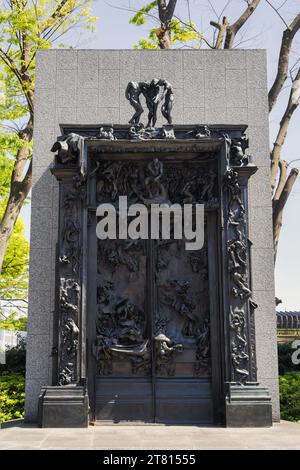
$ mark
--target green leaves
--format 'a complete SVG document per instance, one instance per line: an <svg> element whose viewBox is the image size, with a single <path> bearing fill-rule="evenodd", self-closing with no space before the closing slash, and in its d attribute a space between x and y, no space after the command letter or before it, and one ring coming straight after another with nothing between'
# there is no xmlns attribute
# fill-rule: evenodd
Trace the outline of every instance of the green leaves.
<svg viewBox="0 0 300 470"><path fill-rule="evenodd" d="M157 0L155 0L151 2L144 7L141 8L129 21L129 23L134 24L137 26L140 26L145 24L147 19L147 14L151 12L153 9L157 7Z"/></svg>
<svg viewBox="0 0 300 470"><path fill-rule="evenodd" d="M19 298L27 298L28 280L29 247L29 244L25 236L24 222L20 216L15 225L13 233L10 240L6 251L0 276L0 297L5 297L6 299ZM6 329L10 329L9 325L17 319L13 318L8 320L8 325ZM4 328L4 324L0 326L0 328ZM0 209L0 216L2 216L1 211L1 206Z"/></svg>
<svg viewBox="0 0 300 470"><path fill-rule="evenodd" d="M9 314L7 318L5 319L1 315L0 320L0 330L7 330L22 331L26 331L27 329L27 317L25 316L20 317L18 313L14 312Z"/></svg>
<svg viewBox="0 0 300 470"><path fill-rule="evenodd" d="M178 43L185 44L197 42L197 48L204 34L197 32L195 23L191 21L183 22L176 18L172 18L170 22L171 43L174 44ZM147 21L148 17L147 16L152 10L155 17L155 11L153 11L157 6L157 1L153 1L142 8L129 20L130 23L139 26L144 25ZM159 49L159 43L157 35L158 28L150 29L148 38L141 38L134 47L136 49Z"/></svg>
<svg viewBox="0 0 300 470"><path fill-rule="evenodd" d="M291 421L300 422L300 372L290 372L279 377L280 393L281 414L281 418Z"/></svg>
<svg viewBox="0 0 300 470"><path fill-rule="evenodd" d="M0 372L0 422L8 421L14 419L22 418L24 415L25 393L25 380L24 376L20 373L16 372L7 372Z"/></svg>
<svg viewBox="0 0 300 470"><path fill-rule="evenodd" d="M195 23L191 22L185 23L184 24L177 19L172 19L171 22L171 37L172 43L178 42L187 43L192 41L197 40L202 38L202 34L199 34L196 30Z"/></svg>
<svg viewBox="0 0 300 470"><path fill-rule="evenodd" d="M94 0L37 0L29 2L15 1L1 2L0 11L0 167L1 171L0 180L0 222L4 213L14 214L6 220L6 226L1 225L2 250L5 248L13 226L15 226L5 257L0 282L0 293L11 296L21 292L25 296L28 258L28 245L25 239L23 222L15 224L18 212L13 210L17 205L21 206L29 190L31 166L27 173L28 163L32 156L31 145L32 136L31 131L34 118L34 99L35 65L36 53L38 49L49 49L65 34L75 27L93 30L96 19L91 13L91 6ZM10 176L14 187L13 197L8 201L10 187ZM22 189L20 179L24 177ZM2 251L1 258L0 273L2 266ZM8 203L8 211L4 212ZM25 128L27 132L20 132Z"/></svg>
<svg viewBox="0 0 300 470"><path fill-rule="evenodd" d="M155 43L155 42L148 39L140 39L136 45L134 45L135 50L136 49L140 49L155 50L159 49L158 43Z"/></svg>

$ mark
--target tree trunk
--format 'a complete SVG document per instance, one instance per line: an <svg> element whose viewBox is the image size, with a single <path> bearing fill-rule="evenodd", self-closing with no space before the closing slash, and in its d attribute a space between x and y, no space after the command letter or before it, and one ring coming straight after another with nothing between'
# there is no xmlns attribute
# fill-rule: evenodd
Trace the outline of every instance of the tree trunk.
<svg viewBox="0 0 300 470"><path fill-rule="evenodd" d="M277 176L281 153L282 148L284 144L288 129L291 118L293 114L299 105L300 76L300 67L293 81L287 106L280 123L279 129L271 154L271 183L272 191L274 191Z"/></svg>
<svg viewBox="0 0 300 470"><path fill-rule="evenodd" d="M31 186L31 170L29 176L28 172L26 176L26 181L21 183L17 182L12 183L9 199L7 203L6 209L2 220L0 226L0 271L1 273L4 258L7 247L14 229L15 224L19 215L24 202L30 190Z"/></svg>
<svg viewBox="0 0 300 470"><path fill-rule="evenodd" d="M218 34L214 46L215 49L222 49L224 38L227 30L228 24L228 22L227 17L223 17L222 25L216 22L212 21L209 23L218 30Z"/></svg>
<svg viewBox="0 0 300 470"><path fill-rule="evenodd" d="M279 238L282 226L283 212L288 199L291 193L294 184L297 178L299 171L298 169L293 168L290 173L283 188L279 199L273 201L273 235L274 255L274 259L276 262L277 251Z"/></svg>
<svg viewBox="0 0 300 470"><path fill-rule="evenodd" d="M253 0L249 2L247 2L248 6L246 9L238 19L231 25L227 26L227 30L225 40L224 49L230 49L232 48L234 43L235 37L238 32L244 25L251 15L252 15L259 4L261 0Z"/></svg>
<svg viewBox="0 0 300 470"><path fill-rule="evenodd" d="M277 73L273 84L270 90L268 95L269 105L269 111L271 112L283 87L288 75L289 60L292 48L292 43L295 35L300 28L300 12L292 22L289 26L283 33L280 52L278 62Z"/></svg>
<svg viewBox="0 0 300 470"><path fill-rule="evenodd" d="M160 49L171 49L171 21L173 17L177 1L178 0L169 0L168 3L164 0L158 0L157 2L159 14L159 18L161 23L161 27L156 30L156 34L158 39Z"/></svg>
<svg viewBox="0 0 300 470"><path fill-rule="evenodd" d="M7 247L15 225L23 204L31 188L32 180L32 161L30 163L25 176L23 176L26 165L30 156L30 151L27 144L32 140L32 120L30 119L26 128L19 132L19 137L23 139L24 144L18 151L15 161L13 171L11 176L10 191L8 200L3 217L0 224L0 274L2 269L3 261Z"/></svg>
<svg viewBox="0 0 300 470"><path fill-rule="evenodd" d="M160 49L170 49L171 47L171 33L169 27L165 26L166 25L161 25L161 27L156 30L156 34L159 42L159 45Z"/></svg>

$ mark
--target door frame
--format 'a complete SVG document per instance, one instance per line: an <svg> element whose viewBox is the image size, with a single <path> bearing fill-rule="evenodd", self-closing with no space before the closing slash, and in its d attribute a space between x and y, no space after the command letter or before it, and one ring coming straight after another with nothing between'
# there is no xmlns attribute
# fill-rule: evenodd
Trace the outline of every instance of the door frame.
<svg viewBox="0 0 300 470"><path fill-rule="evenodd" d="M221 424L224 416L224 404L222 400L224 391L222 386L224 371L222 352L223 338L223 318L222 305L220 299L220 279L218 266L221 264L220 237L219 223L220 217L220 209L217 208L206 212L207 224L208 269L209 287L209 296L211 333L210 337L211 347L210 352L212 397L214 413L214 424ZM91 349L96 339L94 319L96 318L96 314L97 304L91 300L96 299L97 285L97 254L96 219L95 178L92 178L88 184L89 203L88 208L88 215L87 219L88 223L87 234L88 245L87 256L87 271L89 275L87 282L87 363L89 396L92 422L96 421L96 361ZM137 161L145 160L145 155L141 153L136 155ZM164 162L165 153L162 157L158 151L155 155ZM151 306L154 301L155 292L152 292L151 299ZM149 283L150 289L154 287L154 281ZM153 392L153 403L155 400L155 389ZM220 146L218 153L219 157L222 150ZM220 169L217 163L218 178ZM153 264L152 257L150 252L150 258ZM123 159L121 154L118 159ZM146 292L149 297L149 289ZM204 163L200 161L200 166ZM87 153L87 162L89 157ZM192 154L189 154L189 160ZM181 162L182 158L178 157Z"/></svg>
<svg viewBox="0 0 300 470"><path fill-rule="evenodd" d="M91 346L92 330L88 319L91 306L91 295L93 283L88 274L88 261L91 244L89 239L92 223L94 206L90 196L91 179L88 173L88 162L96 153L118 159L122 155L148 156L156 153L170 155L192 155L218 151L219 184L219 209L215 215L217 230L215 235L218 246L217 260L213 263L210 256L211 268L216 285L210 284L211 316L213 320L215 333L212 342L212 376L215 405L215 421L224 423L231 419L225 416L233 392L245 394L245 403L249 400L248 389L254 390L256 384L255 335L253 311L255 304L251 297L250 244L248 240L248 180L257 169L245 154L244 133L247 126L210 126L210 135L194 137L199 134L199 126L173 126L175 139L166 137L166 133L154 140L141 141L131 140L128 126L114 126L115 140L97 138L100 126L85 126L61 125L63 137L58 140L77 139L77 147L74 152L74 143L69 147L69 157L67 161L61 159L58 152L52 172L60 183L60 206L57 270L57 302L55 319L58 333L54 339L57 377L52 380L62 387L66 384L61 380L62 374L67 375L68 383L84 385L87 381L91 404L93 400L94 392L92 381ZM235 293L240 282L232 276L228 269L228 247L234 231L228 227L230 206L234 198L239 201L239 205L244 207L243 236L248 248L244 270L244 286L249 292L238 305ZM62 255L67 244L64 239L65 221L70 216L66 202L73 195L74 216L80 228L77 238L68 243L77 257L78 269L74 270L74 266L64 262ZM245 337L244 369L245 377L241 378L236 362L237 358L231 342L237 340L237 333L230 322L231 309L240 306L240 314ZM73 347L66 349L63 340L66 334L64 323L65 300L66 295L73 303L79 330L79 339L67 339ZM217 295L212 294L217 289Z"/></svg>

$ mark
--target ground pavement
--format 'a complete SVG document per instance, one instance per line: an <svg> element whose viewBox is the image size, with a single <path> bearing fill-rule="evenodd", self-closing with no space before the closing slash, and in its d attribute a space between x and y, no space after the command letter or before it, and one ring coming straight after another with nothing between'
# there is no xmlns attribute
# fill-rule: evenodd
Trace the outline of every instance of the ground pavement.
<svg viewBox="0 0 300 470"><path fill-rule="evenodd" d="M270 428L225 428L194 426L140 425L103 425L91 426L86 429L42 429L32 425L21 425L0 429L0 449L22 450L57 449L81 449L124 450L151 449L156 450L163 449L174 450L231 449L300 449L300 424L283 421Z"/></svg>

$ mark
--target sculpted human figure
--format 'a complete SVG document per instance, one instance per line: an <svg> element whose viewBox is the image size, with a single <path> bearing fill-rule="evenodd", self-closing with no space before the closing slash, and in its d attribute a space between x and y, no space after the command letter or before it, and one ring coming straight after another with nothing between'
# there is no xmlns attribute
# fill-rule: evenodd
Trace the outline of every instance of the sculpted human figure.
<svg viewBox="0 0 300 470"><path fill-rule="evenodd" d="M139 98L141 94L144 96L148 110L148 121L145 129L154 129L157 121L157 112L159 104L163 99L161 111L170 126L172 123L172 114L171 116L174 98L173 90L171 85L167 80L154 78L150 81L137 82L133 81L129 82L126 89L125 94L126 97L134 108L135 112L133 116L128 122L134 126L130 130L131 136L136 138L139 140L144 140L140 136L142 129L135 130L135 126L139 126L140 117L144 110Z"/></svg>
<svg viewBox="0 0 300 470"><path fill-rule="evenodd" d="M141 115L144 111L144 110L140 102L140 98L139 98L142 91L141 88L141 84L137 82L132 81L128 83L125 93L126 98L129 100L130 104L134 107L135 111L135 113L131 119L130 119L129 123L135 125L139 124L140 119Z"/></svg>
<svg viewBox="0 0 300 470"><path fill-rule="evenodd" d="M158 195L162 192L162 185L160 182L160 180L163 175L163 166L161 162L160 162L158 158L154 158L148 165L147 168L148 175L145 180L145 186L146 186L149 198L152 198Z"/></svg>
<svg viewBox="0 0 300 470"><path fill-rule="evenodd" d="M150 82L141 82L140 85L143 94L145 98L147 107L149 112L148 113L148 119L147 128L154 127L156 123L157 119L157 111L160 100L161 102L160 89L160 80L154 79Z"/></svg>
<svg viewBox="0 0 300 470"><path fill-rule="evenodd" d="M215 185L216 175L214 171L212 170L210 170L208 174L206 179L204 179L204 185L201 194L200 199L203 200L207 195L207 200L210 201L208 200L212 199L214 187Z"/></svg>
<svg viewBox="0 0 300 470"><path fill-rule="evenodd" d="M165 118L170 126L172 123L172 116L171 114L173 106L174 99L174 95L172 87L170 83L165 80L159 80L159 85L163 87L163 91L164 101L162 105L161 110L162 113Z"/></svg>

